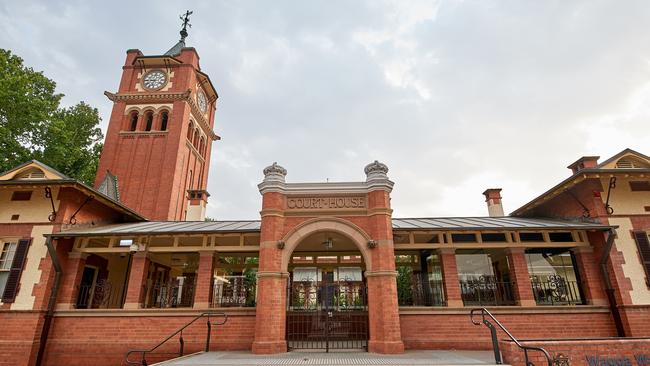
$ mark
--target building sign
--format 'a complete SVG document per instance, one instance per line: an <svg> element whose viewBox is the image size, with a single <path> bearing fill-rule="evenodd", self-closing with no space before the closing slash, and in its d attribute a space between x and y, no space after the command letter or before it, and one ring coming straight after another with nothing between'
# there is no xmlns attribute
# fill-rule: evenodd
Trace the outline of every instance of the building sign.
<svg viewBox="0 0 650 366"><path fill-rule="evenodd" d="M323 196L325 197L287 197L287 210L326 210L349 209L362 209L366 208L366 198L363 196L349 196L329 197Z"/></svg>
<svg viewBox="0 0 650 366"><path fill-rule="evenodd" d="M634 361L629 358L625 356L618 357L614 357L586 356L586 361L589 366L636 366L634 365L643 366L650 366L650 355L646 354L634 354Z"/></svg>

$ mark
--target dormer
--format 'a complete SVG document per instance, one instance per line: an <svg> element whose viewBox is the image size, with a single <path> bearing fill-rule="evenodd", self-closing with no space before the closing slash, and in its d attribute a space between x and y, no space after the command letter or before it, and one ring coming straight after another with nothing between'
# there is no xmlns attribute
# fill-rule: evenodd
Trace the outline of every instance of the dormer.
<svg viewBox="0 0 650 366"><path fill-rule="evenodd" d="M32 160L8 171L0 174L0 181L17 180L53 180L70 179L70 178L50 167L36 160Z"/></svg>

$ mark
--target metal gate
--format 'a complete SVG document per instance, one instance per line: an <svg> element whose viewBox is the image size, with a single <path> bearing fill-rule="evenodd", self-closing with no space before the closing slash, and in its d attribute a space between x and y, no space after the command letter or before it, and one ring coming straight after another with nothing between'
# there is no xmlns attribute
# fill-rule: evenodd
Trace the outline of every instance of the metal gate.
<svg viewBox="0 0 650 366"><path fill-rule="evenodd" d="M368 336L368 323L367 296L365 283L358 281L338 281L334 282L324 281L320 282L307 280L308 281L289 281L287 293L286 337L289 350L302 349L321 349L327 351L339 349L352 349L367 350Z"/></svg>

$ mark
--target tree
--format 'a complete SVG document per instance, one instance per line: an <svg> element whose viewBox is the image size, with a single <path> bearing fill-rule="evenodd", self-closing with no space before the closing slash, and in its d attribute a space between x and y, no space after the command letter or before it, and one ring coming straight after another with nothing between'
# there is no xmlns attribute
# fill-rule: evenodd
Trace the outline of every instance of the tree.
<svg viewBox="0 0 650 366"><path fill-rule="evenodd" d="M24 66L22 59L7 50L0 49L0 172L8 170L31 159L38 159L69 176L80 180L88 184L92 184L97 166L103 136L98 127L100 120L97 110L82 102L70 108L60 108L60 102L63 95L55 92L56 83L45 76L29 67Z"/></svg>

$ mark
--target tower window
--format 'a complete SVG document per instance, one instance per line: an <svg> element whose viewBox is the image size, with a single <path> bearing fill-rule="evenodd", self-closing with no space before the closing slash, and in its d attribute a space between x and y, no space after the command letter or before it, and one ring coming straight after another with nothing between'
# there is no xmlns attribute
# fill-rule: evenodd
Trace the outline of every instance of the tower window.
<svg viewBox="0 0 650 366"><path fill-rule="evenodd" d="M130 126L129 130L132 131L136 131L137 127L138 119L138 114L137 112L133 112L131 115Z"/></svg>
<svg viewBox="0 0 650 366"><path fill-rule="evenodd" d="M205 148L205 144L204 139L205 138L201 137L199 147L199 152L202 156L204 154Z"/></svg>
<svg viewBox="0 0 650 366"><path fill-rule="evenodd" d="M153 113L149 112L145 115L146 126L145 124L145 131L151 131L153 123Z"/></svg>
<svg viewBox="0 0 650 366"><path fill-rule="evenodd" d="M188 126L187 139L191 141L190 142L192 141L193 128L193 124L190 120L189 128Z"/></svg>
<svg viewBox="0 0 650 366"><path fill-rule="evenodd" d="M160 129L161 131L165 131L167 130L168 118L168 112L164 111L163 111L161 115L161 125Z"/></svg>
<svg viewBox="0 0 650 366"><path fill-rule="evenodd" d="M197 128L194 133L193 146L196 148L198 148L199 136L199 129Z"/></svg>

